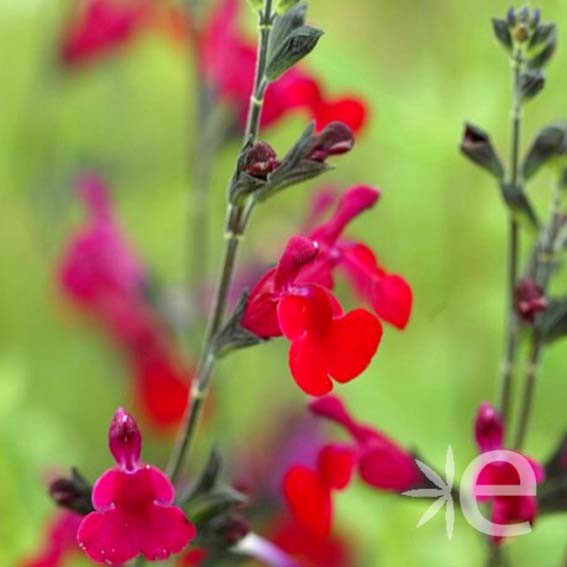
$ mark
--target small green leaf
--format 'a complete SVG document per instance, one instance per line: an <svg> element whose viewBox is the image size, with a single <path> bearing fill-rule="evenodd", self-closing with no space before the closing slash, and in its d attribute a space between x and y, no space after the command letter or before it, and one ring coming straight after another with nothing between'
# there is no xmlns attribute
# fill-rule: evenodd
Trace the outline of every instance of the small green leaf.
<svg viewBox="0 0 567 567"><path fill-rule="evenodd" d="M305 25L297 28L291 32L280 46L272 55L267 65L266 72L266 78L270 81L274 81L280 77L293 66L304 58L314 49L324 32L318 29Z"/></svg>

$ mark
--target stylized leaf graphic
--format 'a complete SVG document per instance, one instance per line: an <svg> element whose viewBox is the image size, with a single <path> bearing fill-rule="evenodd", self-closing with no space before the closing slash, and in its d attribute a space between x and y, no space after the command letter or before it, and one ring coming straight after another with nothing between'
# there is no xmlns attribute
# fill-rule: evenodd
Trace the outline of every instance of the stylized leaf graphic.
<svg viewBox="0 0 567 567"><path fill-rule="evenodd" d="M416 526L416 527L420 527L432 519L441 509L447 501L446 497L442 497L433 502L431 505L421 517Z"/></svg>

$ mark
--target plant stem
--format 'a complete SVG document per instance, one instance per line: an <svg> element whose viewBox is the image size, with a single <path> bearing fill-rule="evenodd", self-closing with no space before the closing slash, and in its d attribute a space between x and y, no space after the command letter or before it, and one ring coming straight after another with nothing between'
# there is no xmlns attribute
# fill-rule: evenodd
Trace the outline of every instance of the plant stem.
<svg viewBox="0 0 567 567"><path fill-rule="evenodd" d="M561 181L559 180L555 185L552 197L550 219L537 246L535 257L534 276L536 282L541 288L545 296L553 270L555 252L561 224ZM533 330L532 339L532 348L526 371L518 424L516 432L514 447L518 450L522 447L526 433L533 403L538 368L543 348L543 339Z"/></svg>
<svg viewBox="0 0 567 567"><path fill-rule="evenodd" d="M526 369L524 387L522 397L517 429L514 444L514 448L517 450L521 449L526 433L532 406L535 389L535 385L540 358L542 350L542 342L538 335L533 334L530 354Z"/></svg>
<svg viewBox="0 0 567 567"><path fill-rule="evenodd" d="M510 212L508 235L507 270L507 291L508 295L507 308L507 318L504 359L502 364L500 392L500 410L503 422L508 420L515 362L517 351L517 322L514 307L514 291L518 274L518 261L520 240L518 222ZM524 61L521 48L517 48L514 52L512 59L513 77L513 100L511 114L511 132L509 170L509 183L514 186L522 185L519 163L522 117L520 81L522 66Z"/></svg>
<svg viewBox="0 0 567 567"><path fill-rule="evenodd" d="M213 306L211 311L202 355L189 397L187 409L167 467L167 472L173 483L177 481L197 429L202 411L209 389L213 371L216 361L215 338L221 327L224 318L229 290L232 280L239 242L244 232L248 217L245 213L245 207L228 204L228 208L225 252L216 289ZM256 139L258 134L264 93L267 85L264 78L272 19L272 0L265 0L263 11L259 15L259 26L260 34L254 84L244 138L245 142Z"/></svg>

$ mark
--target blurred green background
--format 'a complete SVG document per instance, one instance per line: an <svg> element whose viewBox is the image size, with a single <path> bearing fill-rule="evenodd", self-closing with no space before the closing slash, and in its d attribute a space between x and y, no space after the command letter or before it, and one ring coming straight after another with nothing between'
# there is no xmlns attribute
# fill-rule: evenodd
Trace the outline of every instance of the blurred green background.
<svg viewBox="0 0 567 567"><path fill-rule="evenodd" d="M191 144L187 100L195 88L182 52L156 37L143 38L119 56L76 75L63 76L54 70L54 46L66 3L25 0L0 0L0 133L0 566L10 567L37 542L40 527L52 510L42 482L47 471L75 464L91 479L111 464L105 440L108 424L116 405L131 403L125 392L124 361L95 330L79 323L60 299L54 281L54 265L71 228L79 222L81 212L70 192L70 177L84 166L95 166L109 177L123 228L160 282L181 283L186 269L187 157ZM377 426L442 469L448 444L453 446L459 475L475 454L471 425L479 402L494 399L502 341L504 295L506 214L491 180L460 157L457 147L465 118L489 130L506 156L510 65L491 35L490 17L505 13L507 1L401 0L311 1L310 20L327 33L307 62L333 93L355 92L369 101L372 117L355 150L323 181L343 188L358 183L378 184L384 191L378 208L358 221L353 232L371 244L389 268L407 276L415 291L413 322L403 334L388 328L380 352L364 376L339 390L359 417ZM476 567L485 560L483 540L464 522L458 521L452 542L447 542L442 514L420 529L414 527L428 505L373 492L359 483L338 497L339 522L361 549L360 566L438 565ZM238 353L219 367L216 379L219 416L210 426L221 447L246 447L264 424L287 403L301 407L303 397L287 374L284 341ZM558 343L545 354L526 451L538 459L547 457L567 423L566 346ZM255 218L241 256L271 261L304 215L309 190L301 186L273 200ZM567 1L542 1L543 19L559 24L560 48L547 70L547 89L526 107L524 147L541 125L567 115L567 51L563 47ZM515 566L560 567L567 540L567 518L557 516L540 519L533 534L508 544ZM225 186L238 147L236 143L219 154L214 179L214 217L211 232L216 257L220 251ZM305 124L299 115L265 134L270 143L283 152ZM169 439L147 439L145 458L158 464L165 462ZM541 173L530 190L543 213L552 179Z"/></svg>

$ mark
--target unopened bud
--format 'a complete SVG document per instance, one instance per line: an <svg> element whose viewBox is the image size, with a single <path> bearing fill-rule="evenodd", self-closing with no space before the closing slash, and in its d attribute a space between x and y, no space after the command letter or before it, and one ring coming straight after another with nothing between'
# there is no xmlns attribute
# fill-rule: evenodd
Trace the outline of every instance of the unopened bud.
<svg viewBox="0 0 567 567"><path fill-rule="evenodd" d="M51 482L49 489L49 493L51 497L57 505L83 515L90 513L93 509L91 501L91 496L92 488L80 473L75 469L73 469L71 478L62 477L58 478Z"/></svg>
<svg viewBox="0 0 567 567"><path fill-rule="evenodd" d="M217 517L210 522L209 528L214 537L219 540L224 545L228 547L235 545L250 532L250 527L246 519L239 514L232 513Z"/></svg>
<svg viewBox="0 0 567 567"><path fill-rule="evenodd" d="M354 136L352 130L345 124L339 121L335 121L330 123L314 138L313 145L307 158L314 161L324 162L330 156L343 154L348 152L354 147Z"/></svg>
<svg viewBox="0 0 567 567"><path fill-rule="evenodd" d="M460 146L461 152L472 161L489 172L500 180L504 174L504 170L501 161L494 148L490 137L487 132L471 124L466 123L462 139Z"/></svg>
<svg viewBox="0 0 567 567"><path fill-rule="evenodd" d="M280 165L277 159L276 153L270 145L264 142L258 141L252 146L243 157L242 170L250 176L265 180L271 172L275 170Z"/></svg>
<svg viewBox="0 0 567 567"><path fill-rule="evenodd" d="M504 428L501 416L497 410L490 404L486 402L481 404L477 413L475 424L475 436L477 444L481 452L487 452L501 449L503 445L504 435Z"/></svg>
<svg viewBox="0 0 567 567"><path fill-rule="evenodd" d="M516 313L524 322L533 323L535 318L538 313L544 310L548 307L548 301L541 287L533 280L528 278L521 281L517 284L514 294L514 302Z"/></svg>

